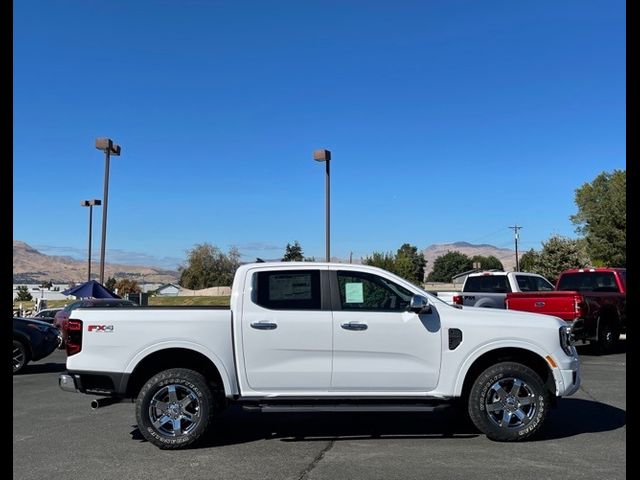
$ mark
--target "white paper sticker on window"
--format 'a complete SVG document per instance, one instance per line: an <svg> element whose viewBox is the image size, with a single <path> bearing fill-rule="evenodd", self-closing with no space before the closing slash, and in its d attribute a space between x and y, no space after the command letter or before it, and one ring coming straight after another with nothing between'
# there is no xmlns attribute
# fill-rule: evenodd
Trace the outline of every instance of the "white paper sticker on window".
<svg viewBox="0 0 640 480"><path fill-rule="evenodd" d="M345 303L363 303L363 283L345 283Z"/></svg>

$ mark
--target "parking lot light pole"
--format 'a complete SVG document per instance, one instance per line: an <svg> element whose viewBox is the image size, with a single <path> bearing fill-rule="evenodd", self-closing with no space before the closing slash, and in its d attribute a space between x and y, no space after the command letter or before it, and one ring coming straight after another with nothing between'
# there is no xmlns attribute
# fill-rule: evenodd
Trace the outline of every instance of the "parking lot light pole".
<svg viewBox="0 0 640 480"><path fill-rule="evenodd" d="M81 206L85 207L89 207L89 216L88 239L88 281L92 280L91 279L91 261L92 239L92 212L93 206L101 206L101 200L97 199L87 200L81 201Z"/></svg>
<svg viewBox="0 0 640 480"><path fill-rule="evenodd" d="M110 155L119 156L121 151L121 147L108 138L96 138L95 145L96 148L105 152L105 164L104 187L103 202L104 200L102 219L102 237L101 246L100 269L100 283L104 285L105 251L106 253L106 232L107 218L108 196Z"/></svg>
<svg viewBox="0 0 640 480"><path fill-rule="evenodd" d="M326 185L325 190L326 214L325 212L326 220L326 261L330 263L330 169L331 151L324 149L313 151L314 160L321 162L325 162L326 168Z"/></svg>

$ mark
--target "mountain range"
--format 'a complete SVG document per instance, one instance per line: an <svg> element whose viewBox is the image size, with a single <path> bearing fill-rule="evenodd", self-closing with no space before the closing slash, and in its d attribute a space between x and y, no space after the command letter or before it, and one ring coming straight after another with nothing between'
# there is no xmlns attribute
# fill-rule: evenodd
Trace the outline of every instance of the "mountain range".
<svg viewBox="0 0 640 480"><path fill-rule="evenodd" d="M87 277L87 262L78 260L65 256L54 256L43 254L24 242L13 240L13 283L34 284L50 281L54 283L83 282ZM176 271L153 267L117 264L105 263L105 278L112 277L118 278L131 277L138 281L142 280L146 283L166 283L177 282L180 274ZM92 261L92 274L99 274L99 263Z"/></svg>
<svg viewBox="0 0 640 480"><path fill-rule="evenodd" d="M505 270L515 270L515 251L507 248L500 248L487 244L473 244L462 241L458 242L443 244L434 244L429 246L422 251L427 262L425 273L428 274L433 270L433 264L436 258L450 252L457 251L470 257L477 255L486 256L494 256L502 262Z"/></svg>
<svg viewBox="0 0 640 480"><path fill-rule="evenodd" d="M13 283L35 284L51 280L54 283L82 282L86 279L87 263L67 256L55 256L43 254L24 242L13 240ZM515 266L515 253L512 249L500 248L487 244L471 244L467 242L456 242L443 244L432 244L421 251L427 260L426 275L433 269L433 264L436 258L451 251L457 251L471 257L475 255L496 256L502 263L506 270L513 270ZM180 275L177 271L154 267L105 263L105 277L130 277L139 281L143 280L147 283L174 283L178 281ZM92 265L92 273L99 274L99 264L95 261ZM332 258L333 261L349 261Z"/></svg>

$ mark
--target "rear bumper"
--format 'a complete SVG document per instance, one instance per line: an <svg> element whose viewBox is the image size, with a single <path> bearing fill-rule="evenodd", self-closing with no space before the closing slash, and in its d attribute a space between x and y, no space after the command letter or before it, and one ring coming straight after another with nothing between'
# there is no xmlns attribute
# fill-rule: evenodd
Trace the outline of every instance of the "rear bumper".
<svg viewBox="0 0 640 480"><path fill-rule="evenodd" d="M79 392L75 382L75 378L73 376L66 374L60 374L58 380L59 386L63 391L72 392Z"/></svg>
<svg viewBox="0 0 640 480"><path fill-rule="evenodd" d="M60 387L63 391L119 397L125 397L129 378L129 374L109 372L91 372L87 371L77 372L72 372L68 371L59 375L58 382Z"/></svg>

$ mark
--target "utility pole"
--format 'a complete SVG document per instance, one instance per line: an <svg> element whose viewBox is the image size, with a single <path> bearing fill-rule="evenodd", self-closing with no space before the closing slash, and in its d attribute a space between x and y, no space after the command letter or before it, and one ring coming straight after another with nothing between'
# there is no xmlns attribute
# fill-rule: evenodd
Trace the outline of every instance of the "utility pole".
<svg viewBox="0 0 640 480"><path fill-rule="evenodd" d="M524 227L516 225L507 227L514 230L515 249L516 265L516 271L519 272L519 268L518 249L518 244L519 236L518 231Z"/></svg>

